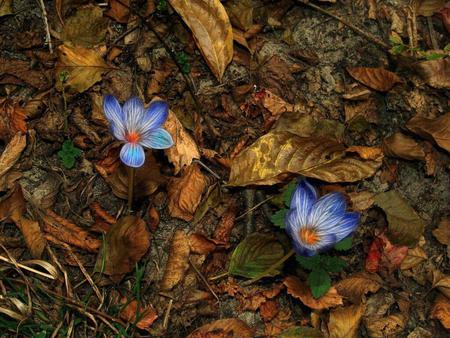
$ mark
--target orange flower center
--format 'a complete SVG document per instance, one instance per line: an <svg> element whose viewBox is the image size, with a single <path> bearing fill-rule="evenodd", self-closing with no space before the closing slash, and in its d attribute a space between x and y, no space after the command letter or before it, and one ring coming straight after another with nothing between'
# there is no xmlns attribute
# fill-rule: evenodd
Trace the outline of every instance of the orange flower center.
<svg viewBox="0 0 450 338"><path fill-rule="evenodd" d="M315 229L311 228L302 228L301 230L300 228L299 234L300 240L304 243L309 245L313 245L316 244L319 240L320 239Z"/></svg>
<svg viewBox="0 0 450 338"><path fill-rule="evenodd" d="M140 139L140 135L138 133L134 132L131 132L127 134L126 137L127 142L132 143L137 143Z"/></svg>

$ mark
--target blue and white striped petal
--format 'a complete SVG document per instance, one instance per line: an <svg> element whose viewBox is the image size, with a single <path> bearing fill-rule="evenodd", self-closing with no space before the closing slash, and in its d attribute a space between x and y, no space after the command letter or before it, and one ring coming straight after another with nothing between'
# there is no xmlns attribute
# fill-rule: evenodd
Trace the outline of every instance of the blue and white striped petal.
<svg viewBox="0 0 450 338"><path fill-rule="evenodd" d="M121 107L119 103L116 98L112 95L106 95L103 100L103 107L105 115L109 123L111 131L115 137L119 140L124 140L125 130L125 126L123 112Z"/></svg>
<svg viewBox="0 0 450 338"><path fill-rule="evenodd" d="M131 132L138 132L142 123L141 122L145 112L144 107L142 100L137 97L132 97L125 102L123 108L124 118L125 120L126 132L130 133Z"/></svg>
<svg viewBox="0 0 450 338"><path fill-rule="evenodd" d="M145 155L143 147L141 145L133 143L125 143L121 150L120 155L122 162L126 165L130 167L136 168L140 167L144 164L145 160Z"/></svg>
<svg viewBox="0 0 450 338"><path fill-rule="evenodd" d="M349 236L349 235L355 231L358 226L360 218L360 214L356 212L346 212L340 223L335 226L333 230L337 238L337 242L338 242Z"/></svg>
<svg viewBox="0 0 450 338"><path fill-rule="evenodd" d="M158 129L150 130L142 134L142 138L140 142L139 142L142 146L155 149L167 149L173 145L173 141L171 135L165 129L161 128L156 128Z"/></svg>
<svg viewBox="0 0 450 338"><path fill-rule="evenodd" d="M150 130L156 129L162 126L166 120L168 116L169 110L168 103L164 101L159 100L157 101L153 101L150 105L145 111L141 121L140 129L142 133L144 133Z"/></svg>
<svg viewBox="0 0 450 338"><path fill-rule="evenodd" d="M296 210L293 216L297 217L296 218L296 222L302 225L307 225L309 220L309 215L314 205L317 201L317 193L314 187L305 180L302 180L297 186L292 196L290 204L290 209Z"/></svg>
<svg viewBox="0 0 450 338"><path fill-rule="evenodd" d="M344 215L346 207L346 203L343 194L339 193L329 193L329 194L322 196L315 204L311 210L309 217L309 224L314 227L319 231L327 232L328 230L332 231L333 227L340 223Z"/></svg>

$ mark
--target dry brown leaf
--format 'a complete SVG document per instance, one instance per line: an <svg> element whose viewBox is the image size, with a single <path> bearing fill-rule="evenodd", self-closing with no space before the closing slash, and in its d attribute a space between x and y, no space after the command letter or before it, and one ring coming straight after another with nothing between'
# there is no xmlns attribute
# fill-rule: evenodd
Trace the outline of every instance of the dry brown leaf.
<svg viewBox="0 0 450 338"><path fill-rule="evenodd" d="M364 324L365 324L369 337L374 338L397 337L403 331L406 326L408 318L403 314L397 313L388 316L377 319L369 317L365 318Z"/></svg>
<svg viewBox="0 0 450 338"><path fill-rule="evenodd" d="M438 319L441 323L446 329L450 329L450 299L445 296L440 294L439 293L434 302L430 315L431 318Z"/></svg>
<svg viewBox="0 0 450 338"><path fill-rule="evenodd" d="M416 68L418 72L427 84L433 87L438 88L446 89L450 88L450 58L443 58L437 60L423 61L416 64Z"/></svg>
<svg viewBox="0 0 450 338"><path fill-rule="evenodd" d="M130 2L130 0L120 0L120 2L116 0L110 0L109 2L110 8L104 14L108 16L120 23L127 23L130 15L129 9L121 4L122 3L129 6Z"/></svg>
<svg viewBox="0 0 450 338"><path fill-rule="evenodd" d="M287 111L292 112L295 106L287 102L282 98L273 93L270 90L264 89L252 95L253 100L262 104L264 108L265 108L274 116L278 116Z"/></svg>
<svg viewBox="0 0 450 338"><path fill-rule="evenodd" d="M349 196L351 203L352 206L352 210L360 212L364 211L370 208L374 203L374 198L375 194L371 192L367 191L362 191L360 192L353 192L346 194Z"/></svg>
<svg viewBox="0 0 450 338"><path fill-rule="evenodd" d="M432 288L436 288L445 295L449 298L450 298L450 276L447 275L436 269L430 269L428 279L430 280L432 284Z"/></svg>
<svg viewBox="0 0 450 338"><path fill-rule="evenodd" d="M227 14L223 6L219 0L202 0L196 1L174 0L169 0L169 3L182 18L193 34L194 39L205 60L215 76L220 82L227 65L231 62L233 55L233 34L231 25Z"/></svg>
<svg viewBox="0 0 450 338"><path fill-rule="evenodd" d="M432 231L433 234L436 239L442 244L449 246L450 244L450 220L448 219L442 219L439 224L437 228Z"/></svg>
<svg viewBox="0 0 450 338"><path fill-rule="evenodd" d="M3 57L0 57L0 84L27 84L40 90L44 90L49 88L51 86L51 82L48 77L46 72L40 70L32 69L31 66L32 62L28 60L11 59Z"/></svg>
<svg viewBox="0 0 450 338"><path fill-rule="evenodd" d="M206 188L207 182L205 177L197 164L192 164L186 168L180 178L173 178L170 182L168 188L168 196L169 200L168 207L170 215L190 222L193 218L196 210L201 201L201 196Z"/></svg>
<svg viewBox="0 0 450 338"><path fill-rule="evenodd" d="M7 145L3 151L0 156L0 178L8 172L14 165L17 162L26 146L26 136L20 133L15 134Z"/></svg>
<svg viewBox="0 0 450 338"><path fill-rule="evenodd" d="M95 267L95 271L110 275L113 280L120 280L123 275L133 270L135 266L148 250L150 246L150 235L147 229L145 221L135 216L129 215L121 218L114 224L110 228L105 237L102 248L99 253Z"/></svg>
<svg viewBox="0 0 450 338"><path fill-rule="evenodd" d="M378 275L365 272L360 272L352 275L338 282L335 286L339 294L347 298L355 304L360 303L363 296L369 292L375 293L380 289L383 283L382 279Z"/></svg>
<svg viewBox="0 0 450 338"><path fill-rule="evenodd" d="M153 323L158 317L156 310L151 305L147 307L140 306L139 313L139 320L136 324L136 328L137 327L142 330L146 330L150 328ZM130 323L135 323L137 318L138 312L137 314L138 304L137 300L133 300L127 304L121 311L119 316L124 320ZM126 299L123 300L126 302Z"/></svg>
<svg viewBox="0 0 450 338"><path fill-rule="evenodd" d="M383 157L382 151L380 147L357 146L352 146L348 148L347 147L346 152L350 153L353 152L358 153L358 154L362 159L367 160L372 160L381 161Z"/></svg>
<svg viewBox="0 0 450 338"><path fill-rule="evenodd" d="M47 242L41 230L38 222L27 218L22 215L17 215L17 216L13 214L12 219L24 236L25 242L30 251L32 256L37 259L41 258L43 252L46 246Z"/></svg>
<svg viewBox="0 0 450 338"><path fill-rule="evenodd" d="M189 241L184 231L182 230L177 230L173 237L168 259L167 262L164 275L161 281L161 290L170 290L180 282L184 278L185 273L189 266L189 258L190 250Z"/></svg>
<svg viewBox="0 0 450 338"><path fill-rule="evenodd" d="M25 200L23 196L22 191L18 184L11 193L4 198L0 200L0 222L7 220L12 220L13 213L17 217L21 215L26 209Z"/></svg>
<svg viewBox="0 0 450 338"><path fill-rule="evenodd" d="M417 266L418 265L427 259L428 257L425 251L421 246L417 245L415 248L409 249L407 254L400 266L401 271L402 270L407 270Z"/></svg>
<svg viewBox="0 0 450 338"><path fill-rule="evenodd" d="M416 0L414 3L417 15L426 16L426 17L431 16L440 11L445 5L446 1L444 0Z"/></svg>
<svg viewBox="0 0 450 338"><path fill-rule="evenodd" d="M241 152L232 162L229 185L234 186L244 186L252 184L261 185L271 185L282 182L285 177L291 174L298 174L322 180L328 182L354 182L372 176L381 165L381 158L377 160L365 160L347 153L344 146L334 140L320 137L302 137L286 132L277 132L273 131L261 137L249 147Z"/></svg>
<svg viewBox="0 0 450 338"><path fill-rule="evenodd" d="M233 26L238 28L244 31L246 31L252 27L253 23L253 5L251 0L241 0L237 1L236 0L232 1L227 1L225 8Z"/></svg>
<svg viewBox="0 0 450 338"><path fill-rule="evenodd" d="M206 324L197 329L187 336L187 338L250 338L254 337L253 331L246 323L239 319L231 318L225 319L220 319L208 324Z"/></svg>
<svg viewBox="0 0 450 338"><path fill-rule="evenodd" d="M382 146L384 154L388 156L395 157L408 160L425 160L425 154L424 150L420 144L410 137L405 135L401 132L397 132L392 135L384 139Z"/></svg>
<svg viewBox="0 0 450 338"><path fill-rule="evenodd" d="M0 2L0 17L7 15L13 14L12 1L13 0L4 0Z"/></svg>
<svg viewBox="0 0 450 338"><path fill-rule="evenodd" d="M357 67L350 67L346 69L352 77L356 80L367 86L372 89L383 92L386 92L392 89L395 84L402 82L402 81L396 74L381 68Z"/></svg>
<svg viewBox="0 0 450 338"><path fill-rule="evenodd" d="M171 134L174 144L173 146L165 150L165 152L170 162L175 166L174 173L177 174L185 167L190 165L194 159L200 159L200 153L196 143L195 142L185 129L175 114L170 109L168 117L163 127Z"/></svg>
<svg viewBox="0 0 450 338"><path fill-rule="evenodd" d="M268 300L262 304L259 309L260 311L261 318L266 322L272 321L273 318L279 313L280 309L279 302L276 300Z"/></svg>
<svg viewBox="0 0 450 338"><path fill-rule="evenodd" d="M26 133L27 129L27 125L25 121L26 117L27 117L24 108L20 107L18 104L7 99L2 99L4 100L0 100L0 139L8 143L14 135L19 132Z"/></svg>
<svg viewBox="0 0 450 338"><path fill-rule="evenodd" d="M12 189L16 183L16 181L22 177L22 173L18 171L14 170L11 170L7 172L7 173L0 177L0 192L3 192Z"/></svg>
<svg viewBox="0 0 450 338"><path fill-rule="evenodd" d="M358 338L359 336L358 331L361 320L365 310L365 304L359 304L335 309L330 312L330 317L328 325L328 330L331 338Z"/></svg>
<svg viewBox="0 0 450 338"><path fill-rule="evenodd" d="M106 51L104 47L100 48L94 48L72 47L65 45L58 46L58 62L56 68L56 80L58 81L57 85L60 90L64 86L70 91L81 93L87 90L94 84L102 79L102 75L112 68L103 60L102 55ZM61 81L61 74L67 74L67 79L63 84Z"/></svg>
<svg viewBox="0 0 450 338"><path fill-rule="evenodd" d="M343 300L341 295L337 291L335 287L331 287L325 295L317 299L314 298L308 285L300 280L296 277L292 276L289 276L284 279L283 283L287 288L287 293L294 297L298 299L305 305L312 309L319 310L326 309L337 306L343 304Z"/></svg>
<svg viewBox="0 0 450 338"><path fill-rule="evenodd" d="M230 240L231 233L234 227L237 212L237 208L234 200L224 213L221 218L219 223L216 228L214 232L213 237L216 241L226 244L228 244Z"/></svg>
<svg viewBox="0 0 450 338"><path fill-rule="evenodd" d="M190 251L197 254L203 254L205 255L210 253L215 250L216 246L216 244L212 241L201 234L190 234L189 237L189 241Z"/></svg>
<svg viewBox="0 0 450 338"><path fill-rule="evenodd" d="M406 124L407 128L416 134L429 140L434 141L442 148L449 152L450 152L450 112L434 119L429 119L416 115Z"/></svg>

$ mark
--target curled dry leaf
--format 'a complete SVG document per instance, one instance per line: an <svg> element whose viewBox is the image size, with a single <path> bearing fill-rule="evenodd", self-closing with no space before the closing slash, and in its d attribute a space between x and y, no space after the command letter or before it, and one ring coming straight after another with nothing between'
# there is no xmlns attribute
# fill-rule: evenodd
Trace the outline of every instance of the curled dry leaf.
<svg viewBox="0 0 450 338"><path fill-rule="evenodd" d="M195 142L185 129L175 114L170 109L168 117L163 127L171 134L174 144L173 146L165 150L165 152L170 162L175 166L174 173L177 174L186 166L190 166L194 159L200 159L200 153L196 143Z"/></svg>
<svg viewBox="0 0 450 338"><path fill-rule="evenodd" d="M449 112L439 117L434 119L429 119L421 117L417 115L407 122L407 128L416 134L429 140L434 141L442 148L449 152L450 152L450 112Z"/></svg>
<svg viewBox="0 0 450 338"><path fill-rule="evenodd" d="M372 89L383 92L386 92L392 89L395 84L402 82L402 81L396 74L381 68L357 67L351 67L346 69L352 77L356 80L367 86Z"/></svg>
<svg viewBox="0 0 450 338"><path fill-rule="evenodd" d="M56 68L56 80L58 81L57 85L60 90L64 86L70 91L81 93L87 90L94 84L102 79L102 75L112 68L103 60L102 55L105 50L104 48L94 48L72 47L65 45L58 46L58 62ZM61 80L62 74L66 74L66 80L63 84Z"/></svg>
<svg viewBox="0 0 450 338"><path fill-rule="evenodd" d="M147 229L145 221L135 216L129 215L119 219L110 229L107 233L96 262L95 271L109 275L115 280L120 280L123 275L133 270L135 266L148 250L150 246L150 235Z"/></svg>
<svg viewBox="0 0 450 338"><path fill-rule="evenodd" d="M359 336L358 331L361 320L365 310L365 304L359 304L335 309L330 312L330 317L328 325L328 330L331 338L358 338Z"/></svg>
<svg viewBox="0 0 450 338"><path fill-rule="evenodd" d="M181 230L177 230L174 235L172 241L171 247L169 253L169 257L166 266L164 275L161 282L161 290L170 290L180 282L184 276L186 271L189 266L189 258L190 250L189 241L185 233Z"/></svg>
<svg viewBox="0 0 450 338"><path fill-rule="evenodd" d="M442 219L439 224L437 228L432 231L433 234L436 239L442 244L449 246L450 244L450 219Z"/></svg>
<svg viewBox="0 0 450 338"><path fill-rule="evenodd" d="M416 64L416 68L418 72L427 84L435 88L446 89L450 88L450 58L443 58L441 59L427 61L423 61Z"/></svg>
<svg viewBox="0 0 450 338"><path fill-rule="evenodd" d="M231 25L227 14L223 6L219 0L202 0L196 1L174 0L169 0L169 3L182 18L193 34L194 39L205 60L215 76L220 82L227 65L231 62L233 55L233 34Z"/></svg>
<svg viewBox="0 0 450 338"><path fill-rule="evenodd" d="M425 160L425 154L424 150L420 144L410 137L405 135L401 132L397 132L392 135L384 139L382 146L384 154L388 156L401 158L407 160Z"/></svg>
<svg viewBox="0 0 450 338"><path fill-rule="evenodd" d="M0 156L0 178L7 173L10 169L17 161L20 157L22 152L26 146L26 136L19 133L15 134L5 148Z"/></svg>
<svg viewBox="0 0 450 338"><path fill-rule="evenodd" d="M439 293L434 302L430 315L431 318L438 319L441 323L446 329L450 329L450 299L445 296L440 294Z"/></svg>
<svg viewBox="0 0 450 338"><path fill-rule="evenodd" d="M210 253L215 250L216 246L216 244L212 241L201 234L190 234L189 237L189 241L190 251L197 254L201 254L205 255Z"/></svg>
<svg viewBox="0 0 450 338"><path fill-rule="evenodd" d="M202 326L191 333L187 338L225 337L230 338L250 338L254 337L253 331L246 323L239 319L231 318L225 319L220 319L208 324Z"/></svg>
<svg viewBox="0 0 450 338"><path fill-rule="evenodd" d="M339 294L347 298L355 304L357 304L361 302L363 296L369 292L375 293L380 289L383 283L382 279L376 274L369 273L365 272L360 272L352 275L340 281L335 286Z"/></svg>
<svg viewBox="0 0 450 338"><path fill-rule="evenodd" d="M6 99L2 99L4 100L0 100L0 139L6 142L9 142L13 136L19 132L24 134L27 130L27 126L25 120L27 116L24 108L20 107L18 104Z"/></svg>
<svg viewBox="0 0 450 338"><path fill-rule="evenodd" d="M313 297L310 289L307 284L301 281L297 277L289 276L284 279L284 284L287 288L287 293L294 297L298 299L305 305L313 309L318 310L326 309L337 306L343 304L343 300L341 295L337 291L335 287L331 287L325 295L317 299Z"/></svg>
<svg viewBox="0 0 450 338"><path fill-rule="evenodd" d="M381 158L376 160L365 160L352 154L346 153L345 147L336 141L327 138L317 137L302 137L286 132L271 132L261 137L249 147L241 152L232 162L229 185L234 186L244 186L252 184L261 185L270 185L282 182L284 178L290 174L298 174L330 182L354 182L372 176L381 165Z"/></svg>
<svg viewBox="0 0 450 338"><path fill-rule="evenodd" d="M153 323L158 317L156 310L151 305L145 308L141 306L139 309L139 320L136 324L136 327L143 330L149 329ZM138 313L137 314L138 304L137 300L133 300L127 304L121 311L119 316L124 320L130 323L136 322Z"/></svg>
<svg viewBox="0 0 450 338"><path fill-rule="evenodd" d="M398 337L401 332L405 329L408 319L404 314L400 313L396 313L385 317L374 319L375 318L366 317L364 323L369 337L377 338L394 337Z"/></svg>
<svg viewBox="0 0 450 338"><path fill-rule="evenodd" d="M169 202L168 207L170 215L190 222L193 218L196 210L201 201L201 196L206 188L207 182L205 177L197 164L192 164L186 168L180 178L173 178L170 182L168 188L168 194Z"/></svg>

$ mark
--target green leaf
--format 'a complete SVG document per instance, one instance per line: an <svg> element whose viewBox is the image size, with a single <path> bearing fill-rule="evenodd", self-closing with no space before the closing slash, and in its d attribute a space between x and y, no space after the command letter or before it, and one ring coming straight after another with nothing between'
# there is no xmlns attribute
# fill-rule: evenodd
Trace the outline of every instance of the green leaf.
<svg viewBox="0 0 450 338"><path fill-rule="evenodd" d="M443 58L446 56L445 54L433 53L429 54L427 54L425 55L425 59L431 61L431 60L435 60Z"/></svg>
<svg viewBox="0 0 450 338"><path fill-rule="evenodd" d="M288 211L288 209L281 209L274 213L271 218L271 222L275 225L283 229L285 228L285 218Z"/></svg>
<svg viewBox="0 0 450 338"><path fill-rule="evenodd" d="M315 270L310 273L308 277L308 283L311 289L312 294L314 298L319 298L325 294L329 289L331 286L331 279L329 275L325 270L319 269L320 270Z"/></svg>
<svg viewBox="0 0 450 338"><path fill-rule="evenodd" d="M296 180L292 180L287 186L286 189L283 193L283 198L284 202L287 207L290 207L290 204L292 197L293 194L297 185L297 181Z"/></svg>
<svg viewBox="0 0 450 338"><path fill-rule="evenodd" d="M322 264L322 260L321 262L322 257L320 255L310 256L312 257L298 256L297 254L296 259L298 263L305 269L310 270L320 269Z"/></svg>
<svg viewBox="0 0 450 338"><path fill-rule="evenodd" d="M351 249L353 242L353 238L354 237L350 236L348 237L347 237L336 244L335 243L334 249L340 251L345 251Z"/></svg>
<svg viewBox="0 0 450 338"><path fill-rule="evenodd" d="M82 151L74 146L72 141L70 140L65 140L61 149L58 153L58 156L66 169L71 169L75 164L75 159L81 155Z"/></svg>
<svg viewBox="0 0 450 338"><path fill-rule="evenodd" d="M229 274L236 275L248 278L253 278L258 277L269 268L280 260L285 255L284 250L282 245L276 240L274 236L260 233L253 233L245 238L235 249L232 254L229 267ZM282 268L282 265L274 269L266 276L274 276L280 273Z"/></svg>
<svg viewBox="0 0 450 338"><path fill-rule="evenodd" d="M324 337L320 330L310 327L300 326L296 326L288 329L282 332L280 338L322 338Z"/></svg>
<svg viewBox="0 0 450 338"><path fill-rule="evenodd" d="M328 256L321 256L321 268L328 272L339 272L343 270L347 265L346 261L338 257Z"/></svg>
<svg viewBox="0 0 450 338"><path fill-rule="evenodd" d="M444 51L450 51L450 43L448 44L444 47Z"/></svg>

